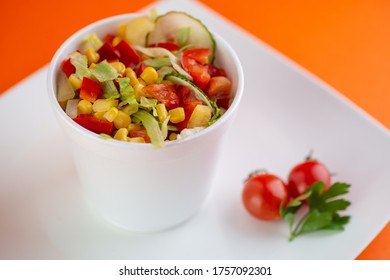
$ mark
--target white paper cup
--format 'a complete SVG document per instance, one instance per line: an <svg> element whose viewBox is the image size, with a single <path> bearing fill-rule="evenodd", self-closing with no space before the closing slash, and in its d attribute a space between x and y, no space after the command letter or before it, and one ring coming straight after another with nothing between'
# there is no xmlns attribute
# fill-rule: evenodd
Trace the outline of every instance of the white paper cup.
<svg viewBox="0 0 390 280"><path fill-rule="evenodd" d="M94 33L101 37L108 33L116 32L120 24L138 15L134 14L124 14L99 21L80 30L63 43L53 58L50 65L47 82L49 98L59 124L66 134L71 147L75 164L78 171L86 199L96 212L110 222L128 230L142 232L157 231L177 225L187 220L199 210L206 198L212 185L224 136L237 111L243 91L243 71L237 56L231 47L217 34L213 34L217 44L216 65L225 69L232 82L232 86L235 97L229 109L219 120L209 127L189 138L166 143L165 147L160 149L153 148L152 144L122 142L114 140L106 140L96 134L81 127L65 114L56 99L57 83L57 78L61 70L61 63L72 52L78 49L81 41L87 36Z"/></svg>

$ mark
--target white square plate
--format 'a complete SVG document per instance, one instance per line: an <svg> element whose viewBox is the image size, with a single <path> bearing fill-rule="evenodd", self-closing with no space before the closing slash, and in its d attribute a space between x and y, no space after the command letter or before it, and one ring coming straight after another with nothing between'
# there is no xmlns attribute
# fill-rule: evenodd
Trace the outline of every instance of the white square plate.
<svg viewBox="0 0 390 280"><path fill-rule="evenodd" d="M388 199L390 195L390 135L388 131L333 89L257 39L197 2L174 0L154 3L160 13L170 10L186 11L202 20L209 28L223 36L236 50L242 62L245 73L245 91L238 117L228 135L214 188L208 200L198 215L185 224L172 230L151 234L136 234L123 231L103 222L86 208L81 194L79 181L66 142L53 117L46 95L46 66L11 89L0 98L0 129L2 138L0 142L1 167L0 174L0 259L354 259L389 220L390 206ZM352 186L348 199L353 202L348 211L352 218L344 232L322 232L301 236L292 242L288 242L288 228L285 222L259 222L245 212L241 202L242 184L249 172L258 168L264 168L285 178L290 168L304 158L312 148L316 157L322 161L336 174L335 180L350 182Z"/></svg>

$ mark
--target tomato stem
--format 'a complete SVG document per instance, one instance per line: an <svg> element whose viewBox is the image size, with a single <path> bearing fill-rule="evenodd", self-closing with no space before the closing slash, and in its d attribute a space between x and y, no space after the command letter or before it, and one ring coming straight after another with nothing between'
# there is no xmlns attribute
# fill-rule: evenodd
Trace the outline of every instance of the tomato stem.
<svg viewBox="0 0 390 280"><path fill-rule="evenodd" d="M254 171L250 172L244 182L245 183L251 178L257 175L262 174L268 174L268 171L265 169L255 169Z"/></svg>
<svg viewBox="0 0 390 280"><path fill-rule="evenodd" d="M313 159L313 156L312 158L314 151L313 149L310 149L308 154L305 158L305 161L308 161Z"/></svg>

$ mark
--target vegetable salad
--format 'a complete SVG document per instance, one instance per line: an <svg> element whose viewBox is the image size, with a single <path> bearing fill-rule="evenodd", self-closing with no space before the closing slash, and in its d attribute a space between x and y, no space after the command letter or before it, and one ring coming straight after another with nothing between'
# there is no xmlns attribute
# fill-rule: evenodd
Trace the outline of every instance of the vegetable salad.
<svg viewBox="0 0 390 280"><path fill-rule="evenodd" d="M156 147L163 147L165 142L187 137L213 124L228 108L232 100L231 83L224 70L213 64L216 53L216 44L211 33L200 21L185 13L173 11L160 16L152 15L138 17L119 26L116 34L108 34L103 38L99 38L96 34L92 34L81 43L80 49L70 53L61 66L63 74L59 76L57 98L68 116L81 126L104 137L129 142L151 143Z"/></svg>

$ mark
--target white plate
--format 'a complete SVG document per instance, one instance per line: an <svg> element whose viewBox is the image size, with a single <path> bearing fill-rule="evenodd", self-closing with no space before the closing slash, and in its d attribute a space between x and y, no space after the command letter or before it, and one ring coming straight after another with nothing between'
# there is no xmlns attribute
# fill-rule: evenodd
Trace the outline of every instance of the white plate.
<svg viewBox="0 0 390 280"><path fill-rule="evenodd" d="M238 117L228 135L214 188L207 202L198 215L184 225L168 231L152 234L135 234L123 231L103 222L86 208L80 190L79 180L69 154L67 144L53 117L47 98L45 83L47 68L43 68L17 85L0 98L0 160L0 258L5 259L354 259L389 220L390 206L388 199L390 195L390 136L388 131L330 87L261 42L197 2L176 0L159 2L155 5L160 13L171 9L187 11L202 20L206 25L226 38L238 52L245 72L245 93ZM288 243L288 230L285 222L260 222L248 216L241 203L241 192L243 180L251 170L263 167L286 178L289 169L314 148L315 155L339 175L334 179L353 184L348 199L353 202L348 212L353 218L342 233L325 232L309 234Z"/></svg>

